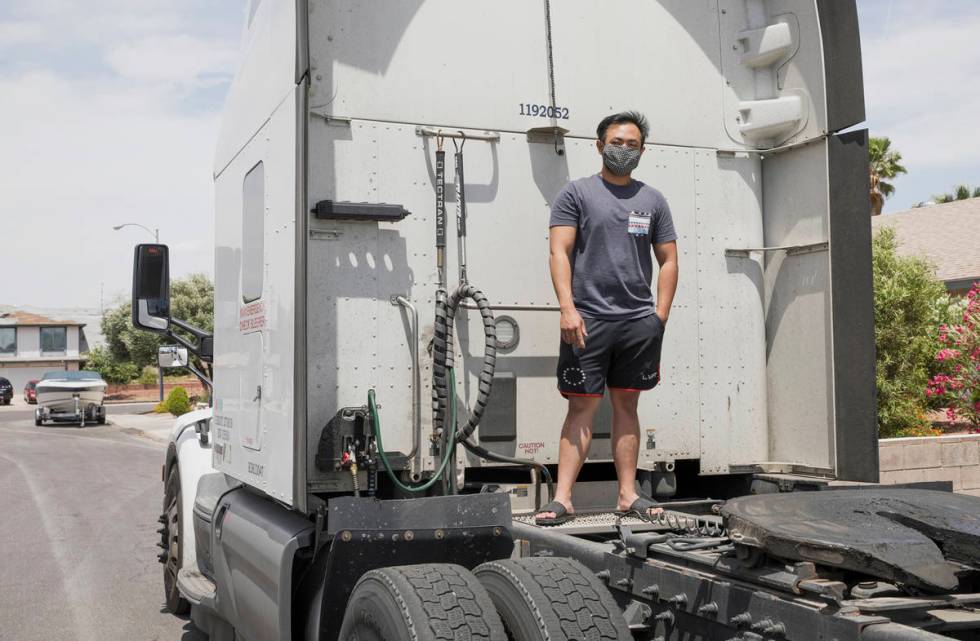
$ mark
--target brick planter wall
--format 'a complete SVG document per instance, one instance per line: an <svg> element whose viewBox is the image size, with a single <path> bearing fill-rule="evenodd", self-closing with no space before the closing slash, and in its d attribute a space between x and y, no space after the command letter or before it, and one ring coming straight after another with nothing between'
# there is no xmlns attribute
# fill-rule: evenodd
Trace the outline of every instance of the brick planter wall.
<svg viewBox="0 0 980 641"><path fill-rule="evenodd" d="M107 401L136 400L155 401L159 400L159 384L143 385L138 383L122 384L109 384L105 395ZM172 389L179 386L184 388L190 397L196 395L200 398L206 398L206 392L202 384L196 380L164 383L164 398L168 395Z"/></svg>
<svg viewBox="0 0 980 641"><path fill-rule="evenodd" d="M879 441L880 469L880 483L887 484L927 481L952 481L954 491L980 496L980 435L957 435L953 436L887 439Z"/></svg>

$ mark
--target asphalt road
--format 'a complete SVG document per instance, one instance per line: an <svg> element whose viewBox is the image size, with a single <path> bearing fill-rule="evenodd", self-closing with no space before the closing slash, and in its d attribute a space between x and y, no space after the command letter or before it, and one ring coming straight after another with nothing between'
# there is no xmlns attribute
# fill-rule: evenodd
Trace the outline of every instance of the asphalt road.
<svg viewBox="0 0 980 641"><path fill-rule="evenodd" d="M164 611L161 565L157 561L157 522L162 500L161 466L166 446L118 425L77 427L73 425L34 427L32 408L0 407L0 630L0 641L200 641L207 639L185 618L178 618ZM113 414L138 411L138 406L110 407L110 424Z"/></svg>

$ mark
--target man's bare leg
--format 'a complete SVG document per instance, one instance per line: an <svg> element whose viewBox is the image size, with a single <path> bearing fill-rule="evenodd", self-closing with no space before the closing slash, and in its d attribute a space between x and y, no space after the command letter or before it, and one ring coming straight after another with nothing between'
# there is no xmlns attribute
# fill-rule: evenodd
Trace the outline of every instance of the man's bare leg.
<svg viewBox="0 0 980 641"><path fill-rule="evenodd" d="M590 397L570 396L568 410L563 426L559 448L559 461L557 487L554 499L565 506L569 513L573 513L572 492L574 484L588 454L592 437L592 425L594 417L601 401L601 397ZM540 512L537 516L545 519L556 518L554 512Z"/></svg>
<svg viewBox="0 0 980 641"><path fill-rule="evenodd" d="M640 435L637 408L640 392L610 389L613 412L611 442L619 486L617 509L621 511L628 510L639 496L636 490L636 471L638 456ZM650 516L662 512L662 508L652 508L647 511Z"/></svg>

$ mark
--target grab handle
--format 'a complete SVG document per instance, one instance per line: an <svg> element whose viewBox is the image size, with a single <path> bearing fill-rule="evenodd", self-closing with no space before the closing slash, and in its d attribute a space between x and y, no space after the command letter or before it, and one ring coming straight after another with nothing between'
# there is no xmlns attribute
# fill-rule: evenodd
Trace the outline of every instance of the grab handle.
<svg viewBox="0 0 980 641"><path fill-rule="evenodd" d="M416 457L415 471L419 471L421 464L420 458L421 420L421 390L419 344L420 340L419 331L419 318L417 308L406 297L399 295L393 295L390 299L391 304L403 307L411 313L412 345L411 349L413 365L413 409L412 413L413 421L412 449L406 457L411 458Z"/></svg>

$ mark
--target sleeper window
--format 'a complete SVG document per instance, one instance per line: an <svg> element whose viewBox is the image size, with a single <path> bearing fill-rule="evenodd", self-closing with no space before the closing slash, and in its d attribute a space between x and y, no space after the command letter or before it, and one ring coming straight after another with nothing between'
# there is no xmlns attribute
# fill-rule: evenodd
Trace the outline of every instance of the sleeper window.
<svg viewBox="0 0 980 641"><path fill-rule="evenodd" d="M264 187L264 165L260 162L251 169L244 178L243 191L242 273L242 295L245 302L251 302L261 297L263 288L264 260L264 216L265 210Z"/></svg>

